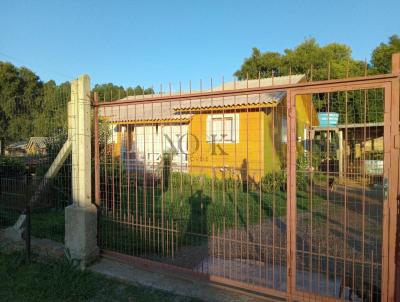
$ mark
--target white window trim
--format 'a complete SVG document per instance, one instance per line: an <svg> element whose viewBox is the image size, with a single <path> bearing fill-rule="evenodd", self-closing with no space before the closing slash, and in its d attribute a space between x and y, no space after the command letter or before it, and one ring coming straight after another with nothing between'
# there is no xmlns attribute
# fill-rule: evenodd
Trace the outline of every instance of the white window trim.
<svg viewBox="0 0 400 302"><path fill-rule="evenodd" d="M211 134L212 130L212 120L214 119L218 119L231 118L233 123L232 128L233 126L234 130L232 134L232 139L231 141L227 141L223 140L214 141L215 143L224 144L235 144L239 143L239 140L240 118L239 114L209 114L211 115L207 115L206 124L206 139L207 143L212 143L212 138Z"/></svg>

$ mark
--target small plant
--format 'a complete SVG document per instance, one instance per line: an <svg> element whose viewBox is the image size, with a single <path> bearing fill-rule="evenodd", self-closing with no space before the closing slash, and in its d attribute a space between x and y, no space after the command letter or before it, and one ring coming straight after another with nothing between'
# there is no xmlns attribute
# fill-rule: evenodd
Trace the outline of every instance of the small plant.
<svg viewBox="0 0 400 302"><path fill-rule="evenodd" d="M165 188L168 188L168 185L170 177L172 170L172 164L173 156L177 153L172 150L166 152L162 154L161 168L162 170L164 183L163 184Z"/></svg>
<svg viewBox="0 0 400 302"><path fill-rule="evenodd" d="M261 182L261 190L264 192L268 192L268 193L280 191L286 191L286 188L287 176L285 171L280 171L278 172L274 172L268 173L264 176L262 177Z"/></svg>
<svg viewBox="0 0 400 302"><path fill-rule="evenodd" d="M297 156L296 165L297 170L296 177L296 189L302 191L306 191L308 187L310 181L309 172L308 174L309 168L309 166L307 156L304 154L302 154Z"/></svg>

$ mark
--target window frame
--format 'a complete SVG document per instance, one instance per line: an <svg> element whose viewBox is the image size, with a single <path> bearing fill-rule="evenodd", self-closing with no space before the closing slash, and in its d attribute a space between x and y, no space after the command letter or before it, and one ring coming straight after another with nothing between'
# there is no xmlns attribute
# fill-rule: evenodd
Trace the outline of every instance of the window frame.
<svg viewBox="0 0 400 302"><path fill-rule="evenodd" d="M229 113L227 114L211 114L207 115L206 124L206 139L207 143L216 143L231 144L235 144L239 143L239 137L240 121L238 113ZM222 136L226 131L226 129L221 129L221 133L215 133L213 128L214 128L213 124L214 120L221 120L221 126L224 127L225 121L227 119L231 120L231 126L232 128L230 132L231 140L226 140L226 136ZM215 136L216 134L222 137L218 139L218 136ZM214 135L214 140L213 138Z"/></svg>

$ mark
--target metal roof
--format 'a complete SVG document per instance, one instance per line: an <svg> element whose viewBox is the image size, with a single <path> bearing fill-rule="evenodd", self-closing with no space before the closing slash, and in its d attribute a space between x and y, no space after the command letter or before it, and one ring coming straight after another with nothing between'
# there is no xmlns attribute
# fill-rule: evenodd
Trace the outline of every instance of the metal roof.
<svg viewBox="0 0 400 302"><path fill-rule="evenodd" d="M47 137L31 137L29 141L26 145L26 149L29 149L32 145L36 145L37 147L41 149L45 149L46 148L46 144L48 139Z"/></svg>
<svg viewBox="0 0 400 302"><path fill-rule="evenodd" d="M189 120L193 113L190 111L227 109L232 108L241 107L245 108L250 105L257 107L275 106L286 97L286 92L282 92L266 93L261 93L235 96L200 99L176 100L157 102L142 102L135 104L135 100L151 99L154 95L134 96L129 96L120 100L131 100L134 102L127 104L116 104L115 106L99 107L99 116L107 118L113 122L139 121L184 120ZM276 85L293 84L297 83L305 79L305 75L292 75L286 76L244 81L229 82L215 88L211 91L231 90L247 88L263 87ZM170 95L177 95L177 92Z"/></svg>
<svg viewBox="0 0 400 302"><path fill-rule="evenodd" d="M12 150L10 149L25 149L25 148L27 144L27 142L25 141L19 141L21 142L16 142L8 145L7 144L6 149Z"/></svg>
<svg viewBox="0 0 400 302"><path fill-rule="evenodd" d="M231 107L253 105L277 105L286 96L286 92L276 92L274 93L269 93L255 94L235 96L214 98L195 100L188 100L182 101L178 106L173 109L176 111L189 111L192 109L200 109L225 108L229 109Z"/></svg>
<svg viewBox="0 0 400 302"><path fill-rule="evenodd" d="M331 131L340 129L344 129L365 128L373 128L384 127L384 123L382 122L377 122L375 123L363 123L343 124L339 124L335 126L330 126L326 127L320 126L315 126L312 128L316 131L324 131L331 130Z"/></svg>

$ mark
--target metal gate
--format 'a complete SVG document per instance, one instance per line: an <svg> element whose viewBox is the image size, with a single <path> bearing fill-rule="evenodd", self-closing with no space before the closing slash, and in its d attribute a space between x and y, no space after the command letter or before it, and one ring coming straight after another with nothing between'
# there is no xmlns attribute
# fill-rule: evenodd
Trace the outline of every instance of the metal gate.
<svg viewBox="0 0 400 302"><path fill-rule="evenodd" d="M296 147L292 158L297 159L297 165L292 165L292 173L296 175L296 181L292 180L289 191L290 196L297 199L297 206L291 203L292 221L291 245L292 249L291 266L297 273L291 275L293 295L308 299L319 295L367 301L394 301L395 251L393 244L396 230L392 223L396 220L396 195L398 190L399 168L399 152L397 143L399 130L399 92L398 79L391 80L380 80L371 78L347 83L333 83L319 87L303 87L292 91L292 108L296 107L298 100L294 97L299 94L313 94L315 101L320 102L321 107L317 111L320 125L312 127L307 133L305 142L295 137L292 130L291 143ZM299 198L305 190L307 194L307 208L299 204ZM295 128L298 121L292 121L291 129ZM334 112L333 108L340 108L342 112ZM322 196L323 202L318 201Z"/></svg>
<svg viewBox="0 0 400 302"><path fill-rule="evenodd" d="M325 299L332 300L357 298L366 301L393 301L395 276L396 198L399 187L399 56L394 56L393 74L313 82L306 81L304 74L225 83L196 91L190 86L187 92L164 92L161 86L159 94L123 97L113 102L94 96L95 164L96 203L100 208L99 245L107 255L130 256L129 260L284 299L295 300Z"/></svg>

